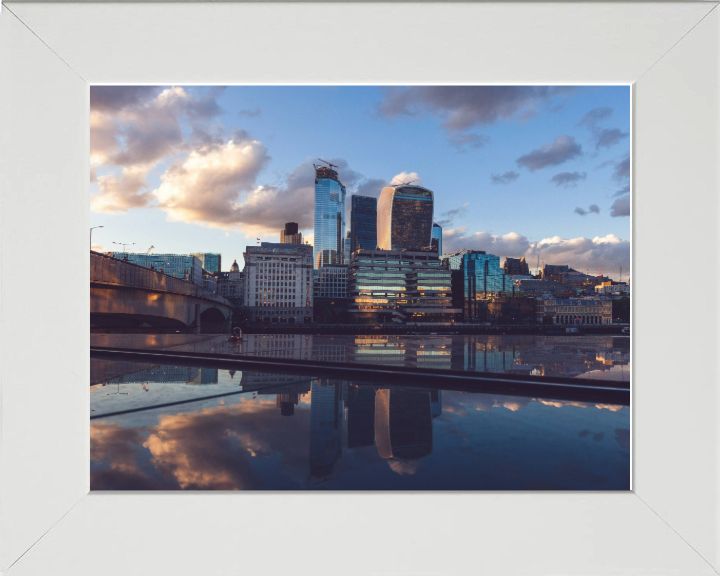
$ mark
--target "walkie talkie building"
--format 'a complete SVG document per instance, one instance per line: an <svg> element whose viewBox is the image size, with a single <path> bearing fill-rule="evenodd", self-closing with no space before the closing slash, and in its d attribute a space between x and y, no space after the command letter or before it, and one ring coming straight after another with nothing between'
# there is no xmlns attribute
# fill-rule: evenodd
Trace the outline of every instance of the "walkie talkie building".
<svg viewBox="0 0 720 576"><path fill-rule="evenodd" d="M420 250L430 247L432 242L433 210L433 192L423 187L412 185L402 185L383 188L378 202L377 235L378 248L384 250Z"/></svg>
<svg viewBox="0 0 720 576"><path fill-rule="evenodd" d="M315 268L325 264L341 264L343 259L345 232L345 213L346 189L339 180L338 172L328 167L320 166L315 166L314 242L313 251L313 259Z"/></svg>

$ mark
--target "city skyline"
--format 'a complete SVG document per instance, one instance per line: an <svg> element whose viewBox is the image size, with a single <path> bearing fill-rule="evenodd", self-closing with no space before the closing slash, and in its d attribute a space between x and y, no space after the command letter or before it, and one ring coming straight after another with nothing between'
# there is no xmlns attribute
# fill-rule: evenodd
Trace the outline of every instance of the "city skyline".
<svg viewBox="0 0 720 576"><path fill-rule="evenodd" d="M91 88L91 224L105 227L95 231L95 249L112 250L114 242L135 242L139 252L152 245L161 253L217 252L224 255L224 269L236 259L241 265L244 248L261 240L278 243L285 222L297 222L307 242L313 243L314 164L320 157L335 164L349 195L375 196L395 177L414 179L435 192L435 219L443 228L443 249L447 253L464 248L481 249L504 258L525 256L532 270L539 260L595 273L600 269L617 280L620 265L628 276L630 251L629 186L629 87L550 87L528 86L440 87L114 87ZM345 218L349 230L350 197Z"/></svg>

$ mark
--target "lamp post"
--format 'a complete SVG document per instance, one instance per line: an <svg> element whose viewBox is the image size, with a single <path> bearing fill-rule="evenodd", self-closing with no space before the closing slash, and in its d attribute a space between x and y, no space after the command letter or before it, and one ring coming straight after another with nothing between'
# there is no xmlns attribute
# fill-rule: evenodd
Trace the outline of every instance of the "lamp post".
<svg viewBox="0 0 720 576"><path fill-rule="evenodd" d="M125 247L129 245L135 245L135 243L124 243L114 242L113 240L113 244L123 245L123 254L125 254Z"/></svg>
<svg viewBox="0 0 720 576"><path fill-rule="evenodd" d="M90 248L92 251L92 230L96 228L102 228L105 226L97 226L95 227L91 227L90 230Z"/></svg>

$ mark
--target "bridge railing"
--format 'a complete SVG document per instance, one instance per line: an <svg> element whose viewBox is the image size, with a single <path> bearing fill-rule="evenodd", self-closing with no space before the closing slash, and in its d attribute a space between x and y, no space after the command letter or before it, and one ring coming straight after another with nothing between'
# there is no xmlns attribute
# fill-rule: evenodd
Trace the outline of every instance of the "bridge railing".
<svg viewBox="0 0 720 576"><path fill-rule="evenodd" d="M90 283L100 283L109 284L197 297L212 300L232 308L233 304L223 297L193 283L135 264L92 251L90 255Z"/></svg>

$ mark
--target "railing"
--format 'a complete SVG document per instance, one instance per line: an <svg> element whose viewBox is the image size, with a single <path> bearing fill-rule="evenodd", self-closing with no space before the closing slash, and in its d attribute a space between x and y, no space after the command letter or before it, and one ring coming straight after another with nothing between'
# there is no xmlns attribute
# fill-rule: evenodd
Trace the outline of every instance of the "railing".
<svg viewBox="0 0 720 576"><path fill-rule="evenodd" d="M91 251L90 256L90 282L122 286L189 296L211 300L229 307L233 309L233 304L225 298L191 282L173 277L156 270L152 270L130 262Z"/></svg>

